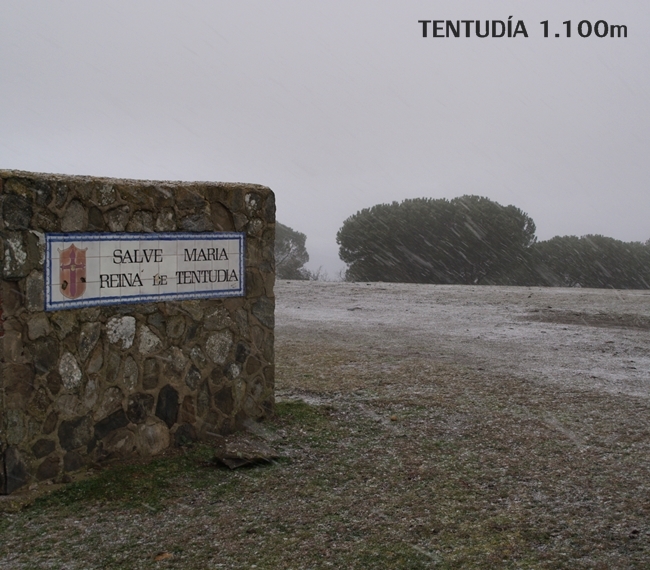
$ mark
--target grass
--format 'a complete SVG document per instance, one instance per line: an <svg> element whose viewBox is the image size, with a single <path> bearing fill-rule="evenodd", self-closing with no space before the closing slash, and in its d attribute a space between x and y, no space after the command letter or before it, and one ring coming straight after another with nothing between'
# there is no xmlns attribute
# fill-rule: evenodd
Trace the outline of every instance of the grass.
<svg viewBox="0 0 650 570"><path fill-rule="evenodd" d="M268 438L284 459L268 466L231 471L210 465L211 449L200 444L145 463L109 466L98 473L40 499L27 509L0 518L0 566L8 568L269 568L406 568L644 568L650 555L650 495L646 489L650 470L648 406L644 400L553 388L440 363L417 355L395 359L394 355L334 345L293 341L278 345L278 401L275 418L265 424Z"/></svg>
<svg viewBox="0 0 650 570"><path fill-rule="evenodd" d="M200 466L211 458L211 449L206 446L195 446L186 454L174 454L145 463L127 464L116 464L104 469L94 476L71 484L49 495L37 499L33 510L67 507L73 510L83 510L90 504L110 505L121 508L138 508L143 507L155 510L160 509L166 500L172 498L172 489L180 487L191 488L206 484L205 469Z"/></svg>

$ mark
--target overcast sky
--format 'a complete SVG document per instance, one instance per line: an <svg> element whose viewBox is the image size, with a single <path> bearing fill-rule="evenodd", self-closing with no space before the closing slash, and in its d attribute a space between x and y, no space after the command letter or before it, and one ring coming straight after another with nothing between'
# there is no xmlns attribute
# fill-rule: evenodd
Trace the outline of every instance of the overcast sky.
<svg viewBox="0 0 650 570"><path fill-rule="evenodd" d="M449 198L472 193L521 208L534 219L540 240L557 235L598 233L628 241L647 241L650 233L650 2L638 0L489 1L481 0L230 0L26 1L0 0L0 168L132 178L255 182L268 185L276 192L278 220L306 234L312 270L322 265L333 278L342 267L334 237L346 217L374 204L417 197ZM529 38L423 38L421 20L508 20L524 20ZM576 28L581 20L628 25L628 38L580 38ZM564 37L566 20L572 20L572 38ZM542 20L549 20L549 38L543 38Z"/></svg>

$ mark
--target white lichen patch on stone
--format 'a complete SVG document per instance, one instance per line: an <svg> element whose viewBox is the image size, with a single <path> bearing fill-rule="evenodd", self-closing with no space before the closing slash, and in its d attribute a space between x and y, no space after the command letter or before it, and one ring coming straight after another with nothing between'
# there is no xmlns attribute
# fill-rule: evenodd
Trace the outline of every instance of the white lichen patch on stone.
<svg viewBox="0 0 650 570"><path fill-rule="evenodd" d="M191 349L190 353L190 357L193 363L199 368L204 368L208 363L206 358L202 350L197 345Z"/></svg>
<svg viewBox="0 0 650 570"><path fill-rule="evenodd" d="M160 232L169 231L174 231L176 228L176 223L174 215L174 211L170 209L163 209L158 215L156 219L155 226L156 231Z"/></svg>
<svg viewBox="0 0 650 570"><path fill-rule="evenodd" d="M136 322L134 317L130 316L125 316L123 317L114 317L108 320L106 327L108 338L111 343L116 344L122 341L122 348L127 349L131 347L135 338Z"/></svg>
<svg viewBox="0 0 650 570"><path fill-rule="evenodd" d="M65 352L61 358L59 365L59 372L65 389L70 391L78 389L81 384L82 376L81 370L73 354L69 352Z"/></svg>
<svg viewBox="0 0 650 570"><path fill-rule="evenodd" d="M208 337L205 347L208 356L215 364L224 364L233 342L232 334L229 330L225 330L213 334Z"/></svg>
<svg viewBox="0 0 650 570"><path fill-rule="evenodd" d="M101 206L106 206L112 204L116 199L116 194L115 190L113 186L109 184L105 184L99 188L99 202Z"/></svg>
<svg viewBox="0 0 650 570"><path fill-rule="evenodd" d="M261 205L261 198L258 194L254 193L248 193L245 197L245 205L247 210L249 214L254 212L260 209Z"/></svg>
<svg viewBox="0 0 650 570"><path fill-rule="evenodd" d="M240 366L235 363L234 363L230 365L229 370L229 375L232 379L236 379L240 376L241 372Z"/></svg>
<svg viewBox="0 0 650 570"><path fill-rule="evenodd" d="M16 268L24 264L27 259L27 253L23 247L22 238L17 235L5 237L5 240L8 247L5 250L5 258L9 263L12 259Z"/></svg>
<svg viewBox="0 0 650 570"><path fill-rule="evenodd" d="M139 351L141 354L146 355L152 354L158 351L162 348L162 342L148 327L143 325L140 330Z"/></svg>
<svg viewBox="0 0 650 570"><path fill-rule="evenodd" d="M248 223L247 230L247 234L253 236L258 236L262 233L264 226L263 221L257 218L255 218Z"/></svg>

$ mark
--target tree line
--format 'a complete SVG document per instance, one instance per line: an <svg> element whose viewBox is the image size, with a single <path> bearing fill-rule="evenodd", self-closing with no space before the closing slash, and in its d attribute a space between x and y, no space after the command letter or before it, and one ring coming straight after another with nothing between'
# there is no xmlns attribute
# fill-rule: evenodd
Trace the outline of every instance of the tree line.
<svg viewBox="0 0 650 570"><path fill-rule="evenodd" d="M546 241L538 241L535 235L536 228L532 218L515 206L503 206L485 197L463 196L452 200L423 198L377 205L360 211L346 220L337 235L340 258L347 264L346 279L352 281L370 281L463 284L490 284L536 286L573 286L626 289L650 289L650 242L625 242L600 235L574 236L558 236Z"/></svg>
<svg viewBox="0 0 650 570"><path fill-rule="evenodd" d="M535 224L530 216L515 206L503 206L485 197L467 195L450 200L421 198L377 205L362 210L345 220L337 235L340 257L347 265L345 279L349 281L373 281L448 284L474 284L645 289L650 288L650 242L625 242L600 235L560 236L544 241L537 241ZM305 234L276 222L276 276L281 279L319 279L319 272L313 273L303 266L309 261Z"/></svg>

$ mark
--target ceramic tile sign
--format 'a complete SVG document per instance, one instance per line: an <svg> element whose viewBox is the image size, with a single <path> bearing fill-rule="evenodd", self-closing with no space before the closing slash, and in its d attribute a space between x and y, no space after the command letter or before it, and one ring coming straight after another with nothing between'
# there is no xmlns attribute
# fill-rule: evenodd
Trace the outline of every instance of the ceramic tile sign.
<svg viewBox="0 0 650 570"><path fill-rule="evenodd" d="M244 296L244 251L245 239L243 233L216 232L212 233L155 233L139 234L131 233L45 234L45 309L49 311L113 304L155 302L190 299Z"/></svg>

